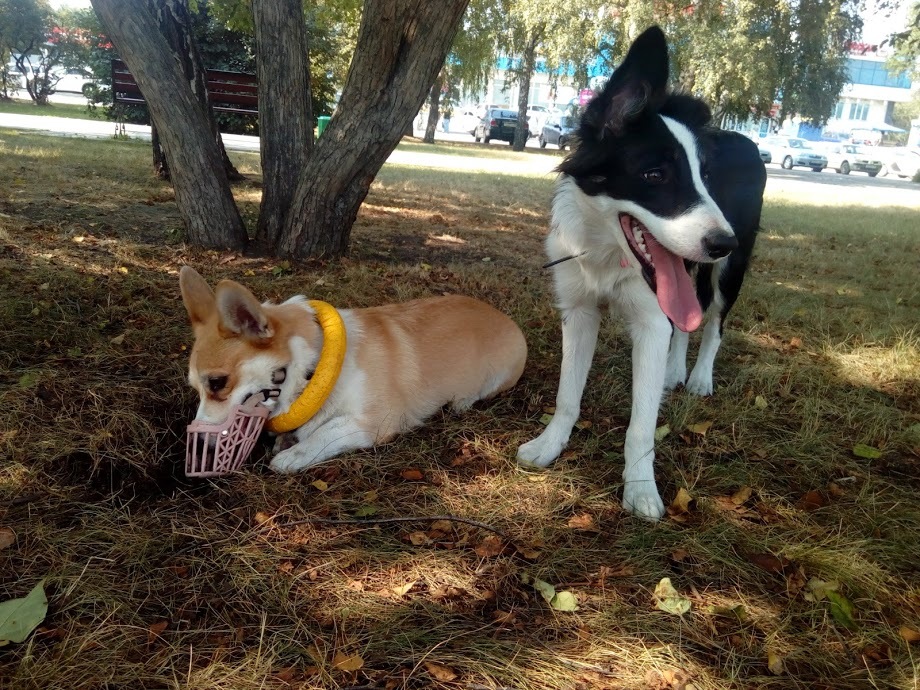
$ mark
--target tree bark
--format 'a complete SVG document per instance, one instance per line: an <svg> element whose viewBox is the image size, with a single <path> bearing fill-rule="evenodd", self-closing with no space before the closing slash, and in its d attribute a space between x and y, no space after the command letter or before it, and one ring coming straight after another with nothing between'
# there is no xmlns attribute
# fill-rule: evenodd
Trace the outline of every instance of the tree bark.
<svg viewBox="0 0 920 690"><path fill-rule="evenodd" d="M308 47L302 0L251 0L257 59L261 159L263 174L263 189L256 239L262 247L271 248L277 245L297 186L313 147L313 132Z"/></svg>
<svg viewBox="0 0 920 690"><path fill-rule="evenodd" d="M444 60L469 0L373 0L365 3L356 49L339 104L324 134L317 142L302 175L277 249L278 253L295 257L320 256L338 257L347 251L351 229L361 205L376 174L400 140L407 121L417 113Z"/></svg>
<svg viewBox="0 0 920 690"><path fill-rule="evenodd" d="M429 94L429 109L425 132L423 139L425 143L433 144L435 140L435 133L437 127L440 103L440 95L443 83L442 79L440 76L431 87Z"/></svg>
<svg viewBox="0 0 920 690"><path fill-rule="evenodd" d="M178 207L186 227L188 241L193 244L213 248L242 248L247 240L245 227L235 205L221 156L206 116L144 0L91 0L92 5L145 96L153 124L157 126L169 162Z"/></svg>
<svg viewBox="0 0 920 690"><path fill-rule="evenodd" d="M521 72L519 82L518 118L513 145L513 151L523 151L527 141L527 131L528 127L527 110L529 99L529 89L536 62L536 51L543 31L536 31L525 47L522 58Z"/></svg>
<svg viewBox="0 0 920 690"><path fill-rule="evenodd" d="M217 121L208 97L207 86L207 73L197 47L192 39L188 0L148 0L147 4L168 44L179 61L185 76L202 109L206 112L212 135L217 143L228 178L235 181L244 179L229 159L223 144ZM155 174L161 179L168 180L170 176L167 160L154 127L152 135L153 164Z"/></svg>

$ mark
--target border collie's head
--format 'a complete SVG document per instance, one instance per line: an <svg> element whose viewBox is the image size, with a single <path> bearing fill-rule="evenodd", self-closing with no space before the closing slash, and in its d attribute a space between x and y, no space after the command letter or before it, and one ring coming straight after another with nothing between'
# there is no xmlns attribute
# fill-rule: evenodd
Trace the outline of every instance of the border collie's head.
<svg viewBox="0 0 920 690"><path fill-rule="evenodd" d="M621 65L614 71L603 91L588 104L580 124L578 146L559 167L560 172L570 176L603 215L616 216L616 239L630 265L641 271L667 316L682 330L695 330L701 318L698 303L695 310L686 302L695 291L682 259L709 263L727 255L738 244L731 227L705 187L708 176L705 150L696 135L710 120L710 109L699 99L667 92L668 56L665 36L659 27L650 27L635 40Z"/></svg>

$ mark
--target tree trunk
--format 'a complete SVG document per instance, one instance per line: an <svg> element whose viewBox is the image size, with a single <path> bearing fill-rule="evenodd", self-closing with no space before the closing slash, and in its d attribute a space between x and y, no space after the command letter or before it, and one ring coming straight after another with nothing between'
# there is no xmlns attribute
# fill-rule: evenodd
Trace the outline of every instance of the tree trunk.
<svg viewBox="0 0 920 690"><path fill-rule="evenodd" d="M192 39L188 0L148 0L147 4L169 46L180 63L184 74L202 109L206 112L212 135L217 143L228 178L235 181L244 179L229 159L222 141L217 121L209 100L207 90L207 73L196 45ZM167 161L158 136L153 136L153 162L155 174L162 179L169 180L170 174Z"/></svg>
<svg viewBox="0 0 920 690"><path fill-rule="evenodd" d="M347 251L351 229L361 205L376 174L400 140L406 121L417 113L444 60L469 0L373 0L365 3L356 49L339 104L323 136L317 142L301 177L283 233L276 248L278 253L295 257L320 256L340 256Z"/></svg>
<svg viewBox="0 0 920 690"><path fill-rule="evenodd" d="M170 181L170 175L168 163L164 149L156 125L151 125L151 146L152 150L154 175L159 179L165 181Z"/></svg>
<svg viewBox="0 0 920 690"><path fill-rule="evenodd" d="M528 138L527 133L528 127L527 110L529 99L529 89L536 62L536 50L543 32L536 29L534 34L526 46L523 54L519 84L518 117L513 146L513 150L523 152Z"/></svg>
<svg viewBox="0 0 920 690"><path fill-rule="evenodd" d="M256 239L263 248L271 248L277 245L298 183L313 147L313 126L309 69L308 45L302 0L251 0L257 60L261 160L263 173L263 188Z"/></svg>
<svg viewBox="0 0 920 690"><path fill-rule="evenodd" d="M433 144L435 140L435 133L437 127L440 103L440 96L442 85L442 80L440 76L431 87L429 94L429 109L425 133L423 139L425 143Z"/></svg>
<svg viewBox="0 0 920 690"><path fill-rule="evenodd" d="M153 124L158 128L170 166L178 207L186 227L189 243L214 248L242 248L247 240L246 230L234 202L221 156L206 116L144 0L91 0L93 7L145 96Z"/></svg>

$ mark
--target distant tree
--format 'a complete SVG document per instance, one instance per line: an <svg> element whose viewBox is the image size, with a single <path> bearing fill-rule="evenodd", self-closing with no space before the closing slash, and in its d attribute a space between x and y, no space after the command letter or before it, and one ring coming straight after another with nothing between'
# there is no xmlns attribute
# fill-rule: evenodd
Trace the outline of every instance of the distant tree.
<svg viewBox="0 0 920 690"><path fill-rule="evenodd" d="M634 0L603 7L602 22L606 50L600 54L614 65L625 53L631 39L650 24L659 24L669 37L674 75L682 87L702 97L713 106L716 116L731 115L741 118L768 113L778 100L782 105L781 117L798 115L807 120L822 122L827 120L848 78L846 61L848 44L858 36L861 25L858 0L803 0L793 3L777 3L772 0L727 0L723 2L663 3L656 0Z"/></svg>
<svg viewBox="0 0 920 690"><path fill-rule="evenodd" d="M920 2L915 2L909 7L906 27L902 30L891 35L888 41L894 49L894 54L890 63L891 71L907 71L914 80L920 80Z"/></svg>
<svg viewBox="0 0 920 690"><path fill-rule="evenodd" d="M64 73L62 68L80 66L86 49L82 34L65 23L66 13L55 14L46 0L0 0L0 48L11 55L20 73L25 75L25 88L32 101L38 105L45 105Z"/></svg>

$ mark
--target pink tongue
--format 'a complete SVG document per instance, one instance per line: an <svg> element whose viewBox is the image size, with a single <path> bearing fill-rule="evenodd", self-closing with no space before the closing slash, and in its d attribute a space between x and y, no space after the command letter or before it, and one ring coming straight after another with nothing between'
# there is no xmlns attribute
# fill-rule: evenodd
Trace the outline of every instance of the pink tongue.
<svg viewBox="0 0 920 690"><path fill-rule="evenodd" d="M702 311L696 295L696 291L682 259L663 247L649 232L644 232L645 243L654 263L656 283L656 294L660 307L678 329L685 332L691 332L698 328L702 320Z"/></svg>

